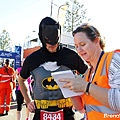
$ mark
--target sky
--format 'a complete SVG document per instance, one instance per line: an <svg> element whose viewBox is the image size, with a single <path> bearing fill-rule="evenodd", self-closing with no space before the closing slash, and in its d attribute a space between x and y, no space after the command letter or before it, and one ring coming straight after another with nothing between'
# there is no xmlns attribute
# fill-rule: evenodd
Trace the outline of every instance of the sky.
<svg viewBox="0 0 120 120"><path fill-rule="evenodd" d="M51 0L0 0L0 32L4 29L8 31L10 35L11 38L16 45L21 44L23 44L24 40L29 36L37 36L39 23L41 20L43 18L51 15ZM120 26L120 15L119 13L120 9L119 4L119 0L77 0L81 3L79 4L84 4L84 8L88 9L87 10L86 14L87 18L90 18L91 20L89 23L95 26L100 32L103 37L105 37L106 45L106 51L113 50L120 47L119 42L120 36L119 38ZM53 6L52 17L55 19L57 19L58 7L54 5ZM53 0L53 3L59 6L63 5L65 4L67 0ZM32 32L35 31L37 32Z"/></svg>

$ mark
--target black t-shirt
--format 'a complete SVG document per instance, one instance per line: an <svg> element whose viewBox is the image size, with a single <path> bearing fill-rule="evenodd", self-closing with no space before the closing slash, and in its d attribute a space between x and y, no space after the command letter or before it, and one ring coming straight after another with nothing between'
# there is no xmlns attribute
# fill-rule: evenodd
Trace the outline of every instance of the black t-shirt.
<svg viewBox="0 0 120 120"><path fill-rule="evenodd" d="M20 72L21 77L25 79L27 79L30 75L31 71L32 71L37 68L42 64L46 62L57 62L58 67L59 66L62 65L66 66L72 70L76 70L80 73L82 74L86 71L87 67L87 65L85 63L79 56L76 52L70 49L64 47L60 47L60 48L57 52L53 53L48 52L46 49L42 48L41 48L38 50L34 52L28 56L26 58L23 64L22 70Z"/></svg>

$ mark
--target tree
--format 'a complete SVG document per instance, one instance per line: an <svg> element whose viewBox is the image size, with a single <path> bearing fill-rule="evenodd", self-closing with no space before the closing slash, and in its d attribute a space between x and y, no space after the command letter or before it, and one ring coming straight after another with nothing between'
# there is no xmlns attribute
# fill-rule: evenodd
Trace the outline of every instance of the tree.
<svg viewBox="0 0 120 120"><path fill-rule="evenodd" d="M64 24L63 31L66 32L71 32L78 26L84 21L82 20L84 20L88 17L85 16L87 9L84 9L84 5L80 5L80 3L76 0L70 0L70 3L68 2L65 3L68 4L68 10L67 8L65 19L66 19ZM89 18L88 21L90 20Z"/></svg>
<svg viewBox="0 0 120 120"><path fill-rule="evenodd" d="M3 30L1 34L0 32L0 49L2 50L6 50L4 51L9 50L11 49L11 39L9 33L5 30Z"/></svg>

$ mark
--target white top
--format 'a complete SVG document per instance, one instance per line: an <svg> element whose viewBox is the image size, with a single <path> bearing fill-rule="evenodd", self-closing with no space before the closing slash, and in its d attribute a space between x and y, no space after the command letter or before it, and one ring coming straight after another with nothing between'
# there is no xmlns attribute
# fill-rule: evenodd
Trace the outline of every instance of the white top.
<svg viewBox="0 0 120 120"><path fill-rule="evenodd" d="M120 54L119 52L115 52L117 53L114 53L110 66L109 73L108 78L109 76L109 84L111 88L110 90L109 88L108 95L108 101L112 109L116 111L120 111Z"/></svg>

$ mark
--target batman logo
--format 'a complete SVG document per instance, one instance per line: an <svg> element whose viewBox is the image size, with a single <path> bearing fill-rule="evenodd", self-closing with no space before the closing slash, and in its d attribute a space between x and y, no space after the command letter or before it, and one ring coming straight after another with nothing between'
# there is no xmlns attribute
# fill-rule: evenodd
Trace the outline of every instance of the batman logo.
<svg viewBox="0 0 120 120"><path fill-rule="evenodd" d="M55 82L53 77L47 77L49 78L45 78L42 82L43 87L49 90L55 90L59 89L59 87L56 82Z"/></svg>

